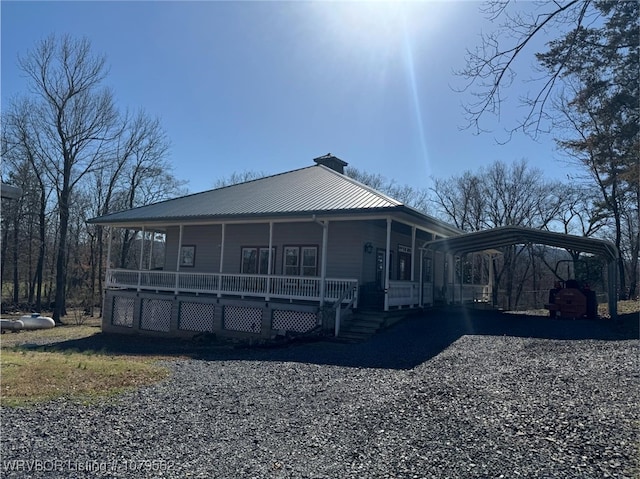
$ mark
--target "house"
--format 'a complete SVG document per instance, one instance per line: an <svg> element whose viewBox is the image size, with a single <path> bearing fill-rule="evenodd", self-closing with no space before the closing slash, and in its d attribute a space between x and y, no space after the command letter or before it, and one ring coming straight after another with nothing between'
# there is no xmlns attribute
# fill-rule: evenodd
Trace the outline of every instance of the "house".
<svg viewBox="0 0 640 479"><path fill-rule="evenodd" d="M134 269L113 268L108 257L102 327L105 332L138 333L186 337L208 332L223 336L256 337L266 338L287 332L306 332L322 327L339 333L340 325L354 309L387 311L403 308L419 308L443 301L463 300L461 295L489 297L488 284L454 287L454 259L446 253L425 251L424 245L435 240L460 235L462 231L405 205L344 175L345 162L329 154L315 159L314 165L267 177L95 218L88 222L115 228L124 228L138 232L139 262ZM164 252L158 266L151 262L152 252L158 236L164 237Z"/></svg>

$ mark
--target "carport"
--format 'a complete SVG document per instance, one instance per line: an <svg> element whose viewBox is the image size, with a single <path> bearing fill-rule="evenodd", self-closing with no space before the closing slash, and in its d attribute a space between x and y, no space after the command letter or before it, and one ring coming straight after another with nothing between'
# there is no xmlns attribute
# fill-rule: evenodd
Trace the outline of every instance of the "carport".
<svg viewBox="0 0 640 479"><path fill-rule="evenodd" d="M609 312L612 318L617 317L617 266L618 252L616 247L609 241L523 227L511 226L505 226L432 241L427 243L424 247L437 251L457 256L469 253L489 250L512 245L540 244L602 256L607 261L608 287L608 302Z"/></svg>

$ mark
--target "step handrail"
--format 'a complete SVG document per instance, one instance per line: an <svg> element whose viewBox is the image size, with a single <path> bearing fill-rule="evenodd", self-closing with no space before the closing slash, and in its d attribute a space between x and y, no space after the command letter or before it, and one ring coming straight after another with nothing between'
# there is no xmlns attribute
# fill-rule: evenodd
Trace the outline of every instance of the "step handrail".
<svg viewBox="0 0 640 479"><path fill-rule="evenodd" d="M340 327L341 309L342 303L351 292L353 291L357 293L357 287L354 286L352 289L346 288L345 291L339 299L332 305L330 310L335 311L335 317L334 336L337 337L340 331ZM345 308L346 309L350 308L356 300L358 294L354 294L352 298Z"/></svg>

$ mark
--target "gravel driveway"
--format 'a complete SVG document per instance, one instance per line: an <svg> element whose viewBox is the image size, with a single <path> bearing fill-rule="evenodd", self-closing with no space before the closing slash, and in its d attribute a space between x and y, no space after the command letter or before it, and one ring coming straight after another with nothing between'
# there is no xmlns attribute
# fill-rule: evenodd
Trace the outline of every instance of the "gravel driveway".
<svg viewBox="0 0 640 479"><path fill-rule="evenodd" d="M458 312L431 312L424 316L411 318L361 344L315 342L268 350L231 350L195 349L191 358L167 361L174 375L166 381L88 406L61 400L29 408L2 408L1 477L14 478L136 477L201 478L568 478L639 477L639 343L636 330L608 321L560 321L545 318ZM131 339L106 343L110 348L131 348ZM159 348L185 349L171 342L156 342Z"/></svg>

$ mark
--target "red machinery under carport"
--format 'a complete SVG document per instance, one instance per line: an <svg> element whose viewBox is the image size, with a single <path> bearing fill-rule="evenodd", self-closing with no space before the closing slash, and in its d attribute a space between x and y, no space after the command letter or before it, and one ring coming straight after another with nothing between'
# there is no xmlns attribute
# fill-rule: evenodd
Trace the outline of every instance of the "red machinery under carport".
<svg viewBox="0 0 640 479"><path fill-rule="evenodd" d="M519 244L541 244L598 255L607 262L607 293L609 313L612 319L617 317L617 272L618 250L611 242L604 240L517 226L505 226L474 232L461 234L457 236L434 240L425 244L424 248L430 248L435 251L441 251L448 254L457 255L503 247L504 246Z"/></svg>
<svg viewBox="0 0 640 479"><path fill-rule="evenodd" d="M552 318L559 317L565 319L597 319L598 315L597 310L597 300L595 292L591 290L587 284L581 287L578 281L574 280L568 280L564 283L556 283L555 287L549 291L549 303L544 306L548 309Z"/></svg>

